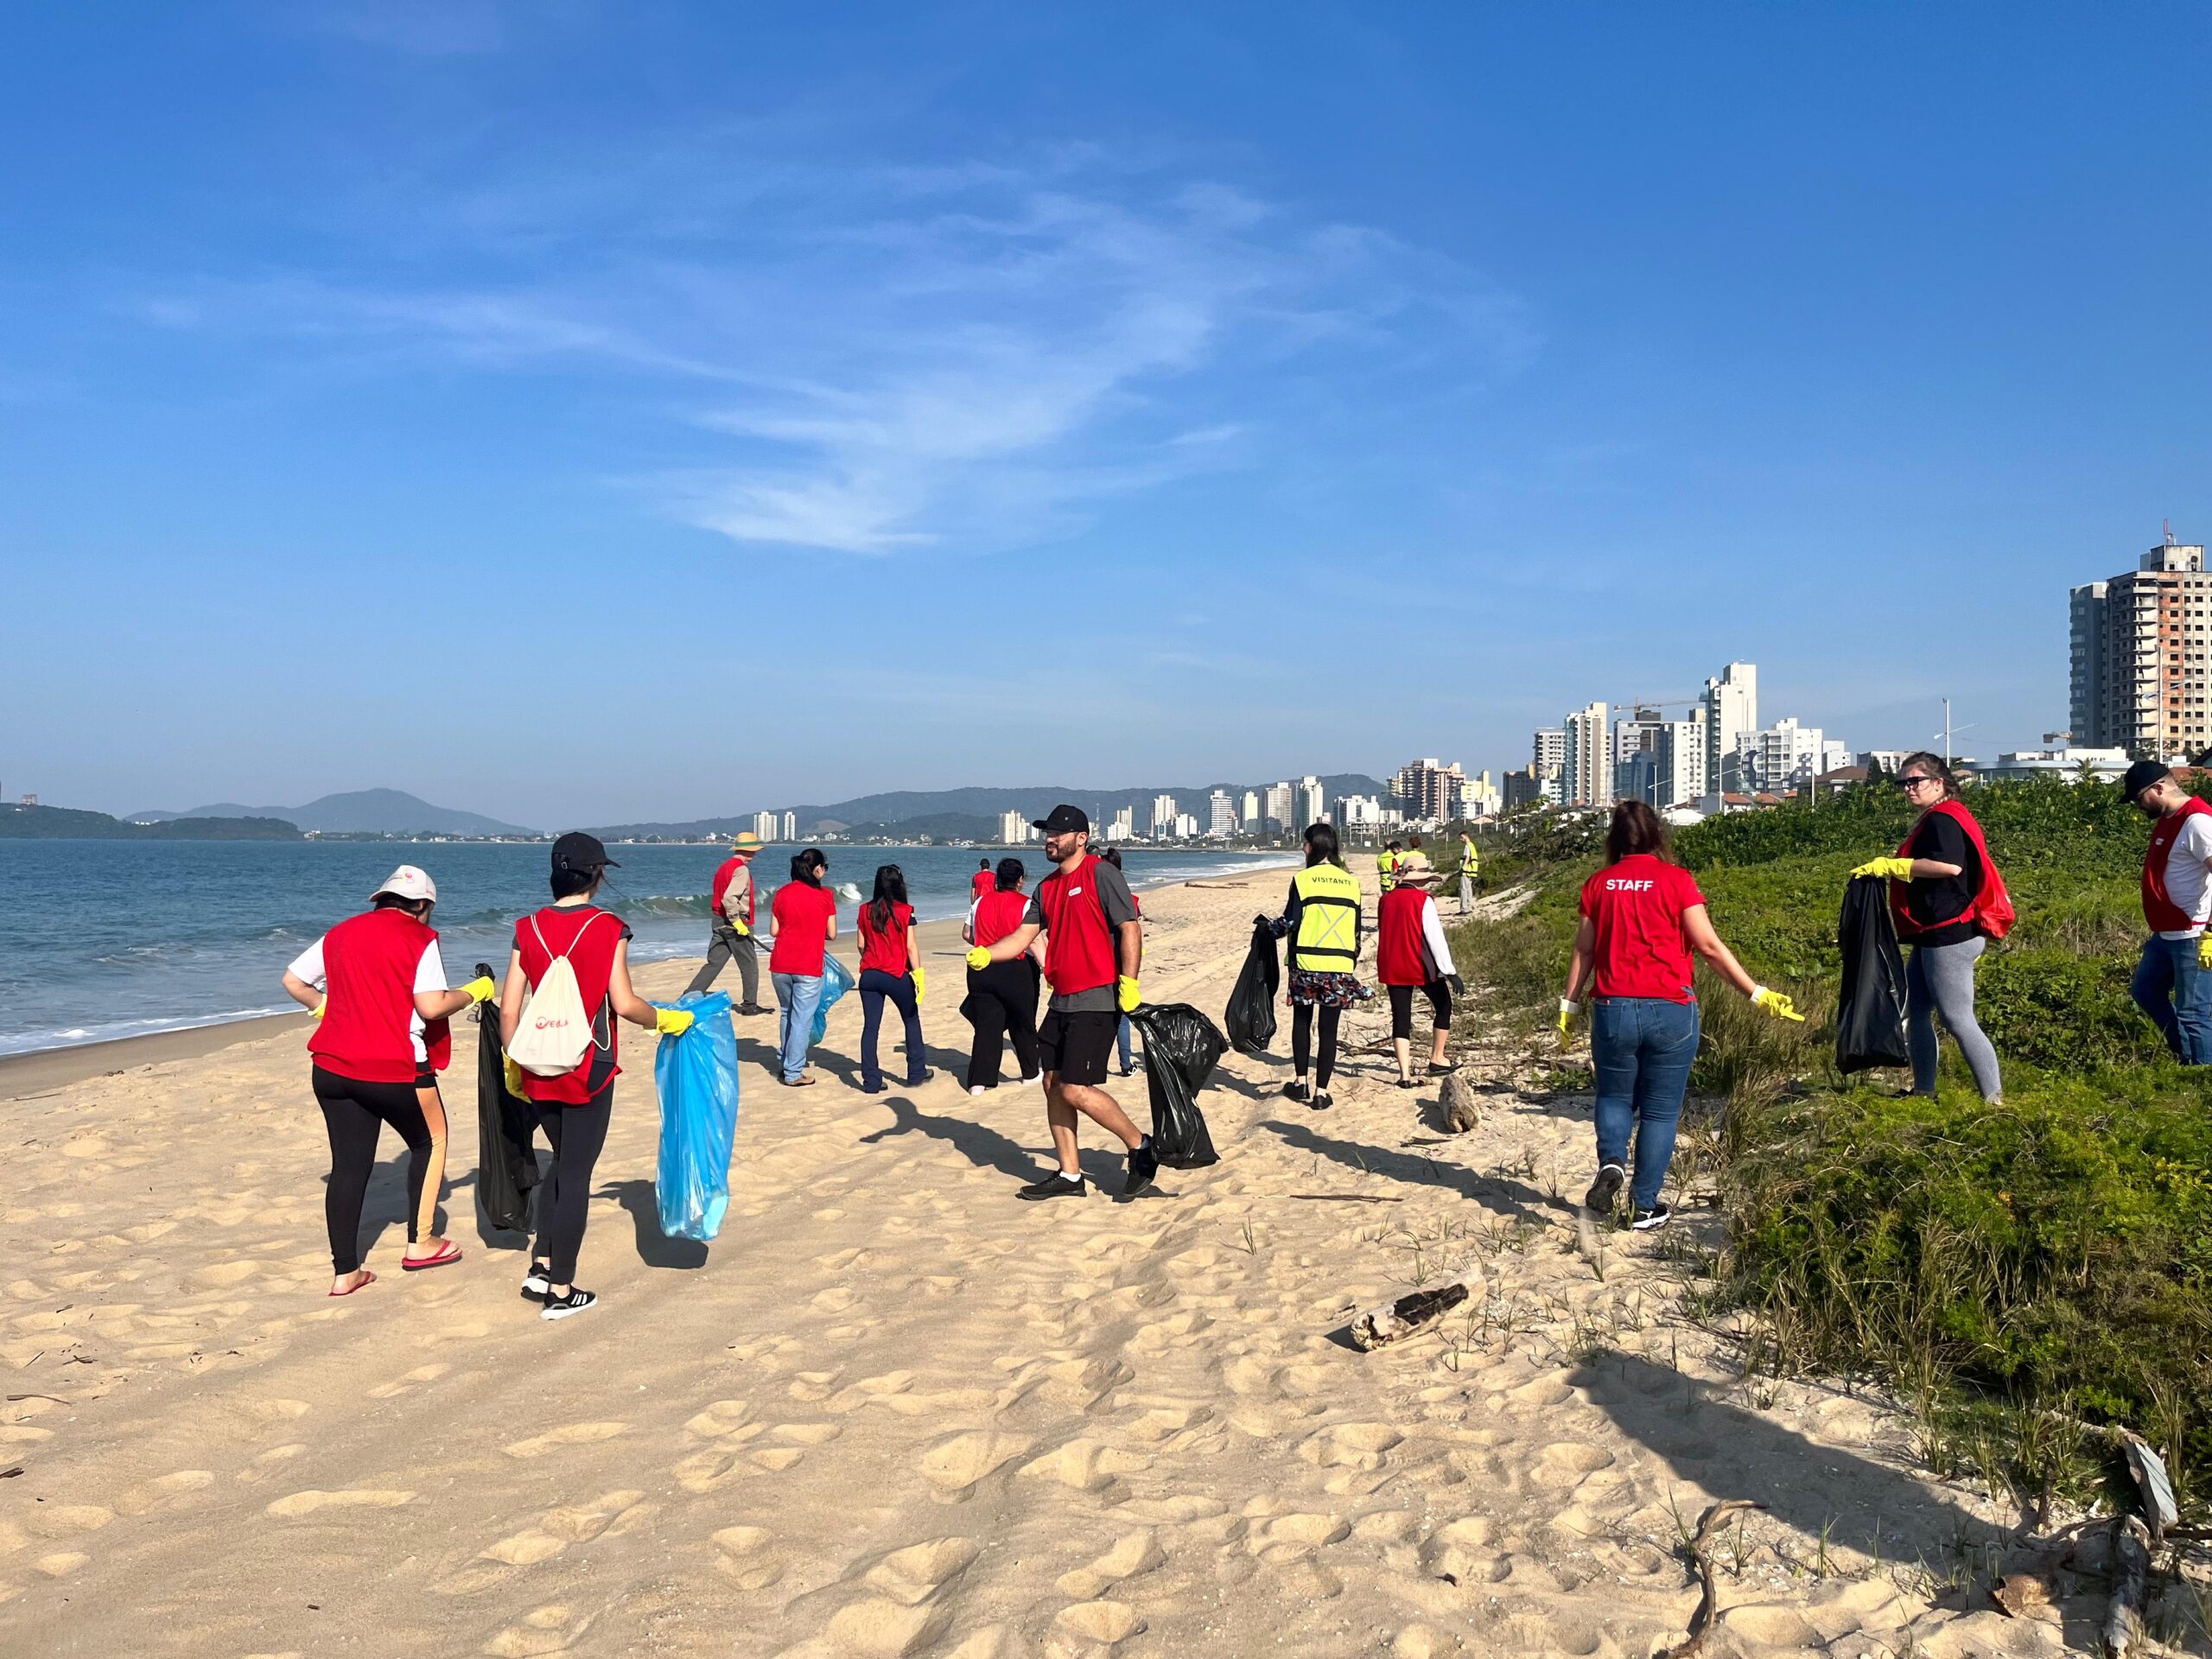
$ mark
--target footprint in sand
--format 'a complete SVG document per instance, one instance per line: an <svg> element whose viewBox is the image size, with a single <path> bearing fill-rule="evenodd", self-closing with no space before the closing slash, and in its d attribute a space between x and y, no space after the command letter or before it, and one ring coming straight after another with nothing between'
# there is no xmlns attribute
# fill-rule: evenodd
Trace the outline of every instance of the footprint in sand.
<svg viewBox="0 0 2212 1659"><path fill-rule="evenodd" d="M1112 1586L1158 1567L1166 1560L1152 1529L1141 1529L1122 1536L1108 1552L1085 1567L1061 1575L1055 1587L1077 1603L1094 1601Z"/></svg>
<svg viewBox="0 0 2212 1659"><path fill-rule="evenodd" d="M510 1456L522 1459L534 1459L565 1446L606 1440L625 1433L630 1427L626 1423L612 1421L594 1421L563 1426L540 1435L510 1444L502 1449Z"/></svg>
<svg viewBox="0 0 2212 1659"><path fill-rule="evenodd" d="M641 1502L644 1493L633 1491L610 1491L588 1503L556 1508L542 1516L537 1524L494 1542L481 1552L477 1561L433 1586L443 1594L468 1594L504 1580L513 1569L532 1566L560 1555L572 1545L586 1542L604 1534L618 1534L634 1527L652 1513L653 1506Z"/></svg>
<svg viewBox="0 0 2212 1659"><path fill-rule="evenodd" d="M767 1587L781 1578L785 1568L780 1556L772 1549L772 1535L766 1528L739 1524L712 1533L710 1540L719 1553L715 1566L744 1590L757 1590Z"/></svg>
<svg viewBox="0 0 2212 1659"><path fill-rule="evenodd" d="M1370 1471L1382 1468L1389 1452L1404 1441L1402 1433L1389 1425L1377 1422L1355 1422L1338 1425L1323 1430L1301 1444L1299 1455L1322 1468L1340 1467Z"/></svg>
<svg viewBox="0 0 2212 1659"><path fill-rule="evenodd" d="M281 1465L304 1453L308 1448L303 1443L289 1443L270 1449L258 1455L236 1475L236 1479L242 1484L257 1484L276 1473Z"/></svg>
<svg viewBox="0 0 2212 1659"><path fill-rule="evenodd" d="M700 1438L714 1439L730 1434L746 1423L749 1409L748 1402L739 1399L712 1402L684 1424L685 1432Z"/></svg>
<svg viewBox="0 0 2212 1659"><path fill-rule="evenodd" d="M330 1509L350 1508L388 1508L405 1504L416 1497L412 1491L356 1489L333 1491L310 1489L270 1502L264 1512L276 1518L297 1518Z"/></svg>
<svg viewBox="0 0 2212 1659"><path fill-rule="evenodd" d="M1008 1462L1027 1452L1033 1442L1025 1437L984 1431L968 1431L947 1437L931 1446L920 1459L919 1471L938 1497L950 1502L966 1497L974 1486Z"/></svg>
<svg viewBox="0 0 2212 1659"><path fill-rule="evenodd" d="M91 1556L79 1552L56 1552L39 1558L32 1565L36 1571L49 1578L63 1578L89 1564Z"/></svg>
<svg viewBox="0 0 2212 1659"><path fill-rule="evenodd" d="M953 1599L961 1578L980 1552L972 1539L954 1536L931 1540L858 1562L847 1576L860 1580L863 1592L830 1617L822 1630L823 1645L830 1653L860 1659L912 1654L930 1646L945 1633L954 1614Z"/></svg>
<svg viewBox="0 0 2212 1659"><path fill-rule="evenodd" d="M584 1636L592 1623L591 1615L580 1615L566 1605L551 1605L537 1608L515 1624L502 1630L485 1644L484 1651L498 1659L529 1659L568 1649Z"/></svg>
<svg viewBox="0 0 2212 1659"><path fill-rule="evenodd" d="M118 1499L116 1508L123 1514L134 1516L150 1513L211 1485L215 1478L210 1471L184 1469L132 1488Z"/></svg>
<svg viewBox="0 0 2212 1659"><path fill-rule="evenodd" d="M1106 1446L1090 1440L1078 1438L1023 1466L1022 1476L1049 1478L1077 1491L1097 1491L1109 1485L1120 1475L1141 1471L1151 1466L1151 1459L1143 1454Z"/></svg>
<svg viewBox="0 0 2212 1659"><path fill-rule="evenodd" d="M1437 1529L1421 1547L1420 1557L1422 1568L1429 1576L1464 1586L1502 1582L1510 1573L1510 1560L1489 1547L1495 1534L1490 1519L1478 1516L1455 1520Z"/></svg>
<svg viewBox="0 0 2212 1659"><path fill-rule="evenodd" d="M1047 1652L1072 1656L1102 1647L1109 1648L1147 1629L1145 1623L1131 1608L1116 1602L1093 1600L1065 1607L1053 1621L1053 1639Z"/></svg>
<svg viewBox="0 0 2212 1659"><path fill-rule="evenodd" d="M264 1425L273 1425L296 1421L312 1409L308 1402L289 1398L270 1398L242 1403L238 1409L253 1421Z"/></svg>
<svg viewBox="0 0 2212 1659"><path fill-rule="evenodd" d="M1287 1565L1309 1556L1314 1550L1339 1541L1351 1535L1351 1524L1338 1516L1313 1513L1292 1513L1257 1519L1245 1537L1246 1550L1268 1565Z"/></svg>
<svg viewBox="0 0 2212 1659"><path fill-rule="evenodd" d="M830 1371L798 1372L786 1391L793 1400L810 1403L829 1399L840 1372Z"/></svg>
<svg viewBox="0 0 2212 1659"><path fill-rule="evenodd" d="M397 1380L379 1385L369 1390L370 1397L378 1399L394 1398L420 1385L435 1382L447 1374L452 1369L445 1363L433 1363L418 1367Z"/></svg>

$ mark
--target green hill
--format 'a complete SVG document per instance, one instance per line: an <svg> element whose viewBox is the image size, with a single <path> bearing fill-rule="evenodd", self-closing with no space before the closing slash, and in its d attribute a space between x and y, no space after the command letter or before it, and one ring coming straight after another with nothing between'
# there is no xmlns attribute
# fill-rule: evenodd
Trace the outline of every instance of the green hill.
<svg viewBox="0 0 2212 1659"><path fill-rule="evenodd" d="M146 824L130 823L96 811L46 806L0 806L0 838L36 839L290 841L302 839L301 830L287 821L264 817L200 817Z"/></svg>

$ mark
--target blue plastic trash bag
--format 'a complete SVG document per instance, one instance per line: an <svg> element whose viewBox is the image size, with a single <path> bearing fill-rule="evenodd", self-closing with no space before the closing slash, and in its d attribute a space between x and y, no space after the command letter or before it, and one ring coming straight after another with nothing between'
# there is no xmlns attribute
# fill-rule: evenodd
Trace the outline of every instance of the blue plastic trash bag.
<svg viewBox="0 0 2212 1659"><path fill-rule="evenodd" d="M682 1034L659 1039L654 1077L662 1111L657 1185L659 1222L664 1235L702 1242L715 1239L728 1204L728 1179L739 1106L737 1050L728 994L710 992L655 1006L688 1010L695 1015L694 1026Z"/></svg>
<svg viewBox="0 0 2212 1659"><path fill-rule="evenodd" d="M824 951L824 985L811 1031L810 1046L822 1044L826 1033L826 1021L830 1007L856 983L855 976L837 958Z"/></svg>

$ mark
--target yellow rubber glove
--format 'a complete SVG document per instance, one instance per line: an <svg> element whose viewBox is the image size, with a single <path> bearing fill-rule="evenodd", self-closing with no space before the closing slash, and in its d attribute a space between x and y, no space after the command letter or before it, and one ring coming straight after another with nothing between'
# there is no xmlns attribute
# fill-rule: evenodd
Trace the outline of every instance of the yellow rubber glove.
<svg viewBox="0 0 2212 1659"><path fill-rule="evenodd" d="M918 963L912 969L912 976L914 984L917 1003L922 1001L925 996L925 968Z"/></svg>
<svg viewBox="0 0 2212 1659"><path fill-rule="evenodd" d="M1133 1012L1140 1006L1141 1000L1139 980L1136 976L1122 976L1117 980L1117 1004L1121 1012L1126 1014Z"/></svg>
<svg viewBox="0 0 2212 1659"><path fill-rule="evenodd" d="M980 971L988 967L992 960L989 949L977 944L966 953L965 962L969 969Z"/></svg>
<svg viewBox="0 0 2212 1659"><path fill-rule="evenodd" d="M655 1028L657 1034L664 1036L678 1036L688 1031L695 1022L695 1014L690 1010L656 1008Z"/></svg>
<svg viewBox="0 0 2212 1659"><path fill-rule="evenodd" d="M499 995L496 982L489 976L480 976L460 988L468 995L473 1004L480 1004L491 1001Z"/></svg>
<svg viewBox="0 0 2212 1659"><path fill-rule="evenodd" d="M319 1022L325 1017L327 1006L327 995L323 1001L318 1003L309 1011L311 1018Z"/></svg>
<svg viewBox="0 0 2212 1659"><path fill-rule="evenodd" d="M1571 1046L1571 1025L1573 1019L1580 1011L1580 1004L1562 997L1560 1003L1557 1028L1560 1048L1564 1050Z"/></svg>
<svg viewBox="0 0 2212 1659"><path fill-rule="evenodd" d="M510 1058L503 1057L503 1077L506 1091L518 1099L527 1098L524 1092L524 1074L519 1065Z"/></svg>
<svg viewBox="0 0 2212 1659"><path fill-rule="evenodd" d="M2200 969L2212 970L2212 929L2199 934L2198 959Z"/></svg>
<svg viewBox="0 0 2212 1659"><path fill-rule="evenodd" d="M1853 878L1872 876L1889 879L1907 880L1911 878L1912 859L1894 856L1873 859L1850 872Z"/></svg>
<svg viewBox="0 0 2212 1659"><path fill-rule="evenodd" d="M1788 995L1761 987L1755 987L1751 999L1754 1004L1777 1018L1796 1023L1803 1023L1805 1017L1795 1010L1793 1001Z"/></svg>
<svg viewBox="0 0 2212 1659"><path fill-rule="evenodd" d="M745 922L734 918L729 918L729 924L734 932L741 937L751 937L752 928Z"/></svg>

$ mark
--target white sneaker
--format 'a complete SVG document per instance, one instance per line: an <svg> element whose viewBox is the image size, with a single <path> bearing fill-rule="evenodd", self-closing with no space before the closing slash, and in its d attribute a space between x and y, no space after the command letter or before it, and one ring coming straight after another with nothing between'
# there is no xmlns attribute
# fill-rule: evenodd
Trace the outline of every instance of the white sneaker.
<svg viewBox="0 0 2212 1659"><path fill-rule="evenodd" d="M988 1091L984 1085L971 1085L968 1091L970 1096L976 1097L981 1097Z"/></svg>
<svg viewBox="0 0 2212 1659"><path fill-rule="evenodd" d="M1022 1077L1020 1082L1024 1085L1031 1085L1041 1084L1043 1073L1039 1073Z"/></svg>

